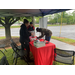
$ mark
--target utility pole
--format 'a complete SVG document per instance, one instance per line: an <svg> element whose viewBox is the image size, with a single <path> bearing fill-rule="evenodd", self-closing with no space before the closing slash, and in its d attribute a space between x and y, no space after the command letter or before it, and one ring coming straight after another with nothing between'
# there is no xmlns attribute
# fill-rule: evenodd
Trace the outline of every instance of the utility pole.
<svg viewBox="0 0 75 75"><path fill-rule="evenodd" d="M61 14L61 22L60 31L59 36L60 38L61 34L62 23L63 11Z"/></svg>
<svg viewBox="0 0 75 75"><path fill-rule="evenodd" d="M57 17L57 24L58 22L58 15Z"/></svg>

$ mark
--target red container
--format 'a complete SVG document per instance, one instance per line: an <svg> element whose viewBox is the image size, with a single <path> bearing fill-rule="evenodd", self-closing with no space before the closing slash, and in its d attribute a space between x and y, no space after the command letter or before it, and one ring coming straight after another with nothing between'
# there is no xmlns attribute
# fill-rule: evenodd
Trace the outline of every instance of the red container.
<svg viewBox="0 0 75 75"><path fill-rule="evenodd" d="M32 41L37 40L37 36L33 37L31 36L29 37L30 41Z"/></svg>

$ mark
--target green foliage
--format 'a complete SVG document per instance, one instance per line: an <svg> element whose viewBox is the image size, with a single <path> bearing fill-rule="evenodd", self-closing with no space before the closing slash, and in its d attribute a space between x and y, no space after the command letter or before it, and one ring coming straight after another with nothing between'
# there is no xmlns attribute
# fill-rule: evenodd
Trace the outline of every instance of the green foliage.
<svg viewBox="0 0 75 75"><path fill-rule="evenodd" d="M32 17L20 17L20 20L18 21L23 21L23 19L26 19L30 22L32 22Z"/></svg>
<svg viewBox="0 0 75 75"><path fill-rule="evenodd" d="M39 20L41 17L40 15L39 17L35 17L35 22L39 24Z"/></svg>
<svg viewBox="0 0 75 75"><path fill-rule="evenodd" d="M62 23L69 24L75 24L75 11L72 13L67 13L65 12L67 11L63 12L62 17ZM61 21L61 13L57 13L55 14L47 17L54 17L49 19L50 21L47 23L54 24L59 23L60 25Z"/></svg>

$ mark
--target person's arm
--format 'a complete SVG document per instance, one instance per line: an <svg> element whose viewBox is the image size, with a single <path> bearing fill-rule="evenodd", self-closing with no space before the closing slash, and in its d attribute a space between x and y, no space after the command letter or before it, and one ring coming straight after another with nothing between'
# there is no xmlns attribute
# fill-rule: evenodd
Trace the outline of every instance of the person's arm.
<svg viewBox="0 0 75 75"><path fill-rule="evenodd" d="M44 35L43 31L42 33L41 31L41 36L37 37L37 39L39 39L43 37Z"/></svg>
<svg viewBox="0 0 75 75"><path fill-rule="evenodd" d="M35 27L33 25L33 30L35 30Z"/></svg>
<svg viewBox="0 0 75 75"><path fill-rule="evenodd" d="M23 31L21 32L23 37L26 38L28 37L26 36L30 36L29 35L26 30L25 28L20 29ZM28 40L26 39L23 40L25 41L23 42L28 43Z"/></svg>
<svg viewBox="0 0 75 75"><path fill-rule="evenodd" d="M28 30L30 26L28 26L27 28Z"/></svg>
<svg viewBox="0 0 75 75"><path fill-rule="evenodd" d="M28 31L29 36L31 36L31 33Z"/></svg>

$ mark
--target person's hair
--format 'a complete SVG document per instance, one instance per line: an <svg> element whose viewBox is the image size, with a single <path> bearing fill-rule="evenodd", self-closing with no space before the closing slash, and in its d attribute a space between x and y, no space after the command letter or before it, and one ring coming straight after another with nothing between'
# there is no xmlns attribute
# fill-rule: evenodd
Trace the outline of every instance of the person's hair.
<svg viewBox="0 0 75 75"><path fill-rule="evenodd" d="M26 24L24 23L28 23L30 22L26 19L24 19L23 23Z"/></svg>
<svg viewBox="0 0 75 75"><path fill-rule="evenodd" d="M31 21L30 24L33 24Z"/></svg>
<svg viewBox="0 0 75 75"><path fill-rule="evenodd" d="M40 28L39 29L37 26L36 31L39 31Z"/></svg>

